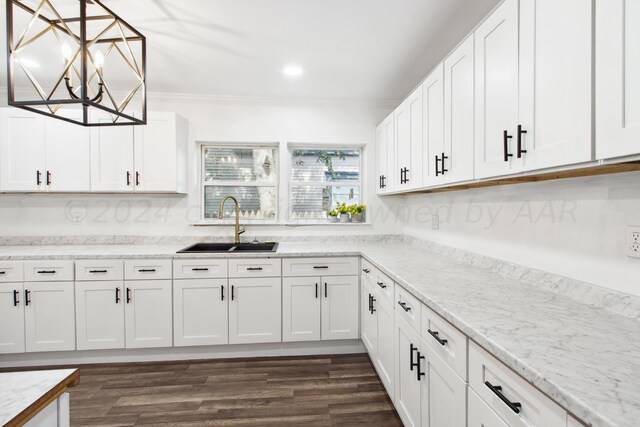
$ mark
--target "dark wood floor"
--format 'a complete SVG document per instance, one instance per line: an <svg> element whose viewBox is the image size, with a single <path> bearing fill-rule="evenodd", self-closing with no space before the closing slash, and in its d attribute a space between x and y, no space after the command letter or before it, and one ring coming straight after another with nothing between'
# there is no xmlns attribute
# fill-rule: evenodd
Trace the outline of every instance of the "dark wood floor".
<svg viewBox="0 0 640 427"><path fill-rule="evenodd" d="M81 380L79 386L71 390L71 426L136 426L140 425L193 427L198 426L374 426L403 426L367 355L352 355L222 360L215 361L96 365L81 367Z"/></svg>

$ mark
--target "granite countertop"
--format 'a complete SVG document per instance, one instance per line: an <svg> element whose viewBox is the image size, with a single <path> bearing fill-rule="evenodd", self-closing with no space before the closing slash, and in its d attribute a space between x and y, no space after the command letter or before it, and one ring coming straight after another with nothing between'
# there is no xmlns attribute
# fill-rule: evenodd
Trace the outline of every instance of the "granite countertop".
<svg viewBox="0 0 640 427"><path fill-rule="evenodd" d="M576 296L548 290L506 273L514 267L495 259L489 266L477 260L483 255L467 253L461 259L417 245L391 240L387 242L305 243L281 243L276 253L248 254L213 254L199 255L174 253L188 245L106 245L84 246L0 246L0 259L25 259L60 258L66 259L155 257L159 258L238 257L275 256L280 257L361 255L439 314L578 418L590 425L624 427L636 426L640 416L640 325L639 319L619 315L611 311L589 305Z"/></svg>
<svg viewBox="0 0 640 427"><path fill-rule="evenodd" d="M60 392L64 392L65 388L76 386L79 380L78 369L64 369L60 370L29 371L0 373L0 425L24 421L26 416L40 411L49 398Z"/></svg>

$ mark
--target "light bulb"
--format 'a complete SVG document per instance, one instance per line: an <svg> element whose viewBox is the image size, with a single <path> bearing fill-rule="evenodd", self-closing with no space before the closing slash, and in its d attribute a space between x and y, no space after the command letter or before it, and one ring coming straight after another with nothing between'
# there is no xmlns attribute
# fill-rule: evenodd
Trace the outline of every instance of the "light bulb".
<svg viewBox="0 0 640 427"><path fill-rule="evenodd" d="M61 50L63 58L64 63L65 65L72 60L72 51L70 46L66 43L62 45Z"/></svg>
<svg viewBox="0 0 640 427"><path fill-rule="evenodd" d="M102 71L102 69L104 65L104 60L105 60L104 56L101 51L97 51L95 54L94 60L95 66L97 70Z"/></svg>

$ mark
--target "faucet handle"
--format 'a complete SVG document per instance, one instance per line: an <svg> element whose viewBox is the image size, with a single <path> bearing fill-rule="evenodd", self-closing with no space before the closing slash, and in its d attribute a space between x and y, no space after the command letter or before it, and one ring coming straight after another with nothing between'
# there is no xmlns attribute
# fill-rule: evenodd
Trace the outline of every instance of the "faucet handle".
<svg viewBox="0 0 640 427"><path fill-rule="evenodd" d="M240 228L237 233L238 233L238 235L245 233L246 230L244 228Z"/></svg>

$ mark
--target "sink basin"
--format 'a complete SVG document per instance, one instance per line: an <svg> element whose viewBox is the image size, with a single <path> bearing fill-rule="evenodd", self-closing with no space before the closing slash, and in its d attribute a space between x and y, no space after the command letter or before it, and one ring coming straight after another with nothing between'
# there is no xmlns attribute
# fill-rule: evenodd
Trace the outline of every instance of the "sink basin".
<svg viewBox="0 0 640 427"><path fill-rule="evenodd" d="M179 251L176 253L216 253L239 252L275 252L277 249L278 243L241 243L237 245L233 243L197 243Z"/></svg>

